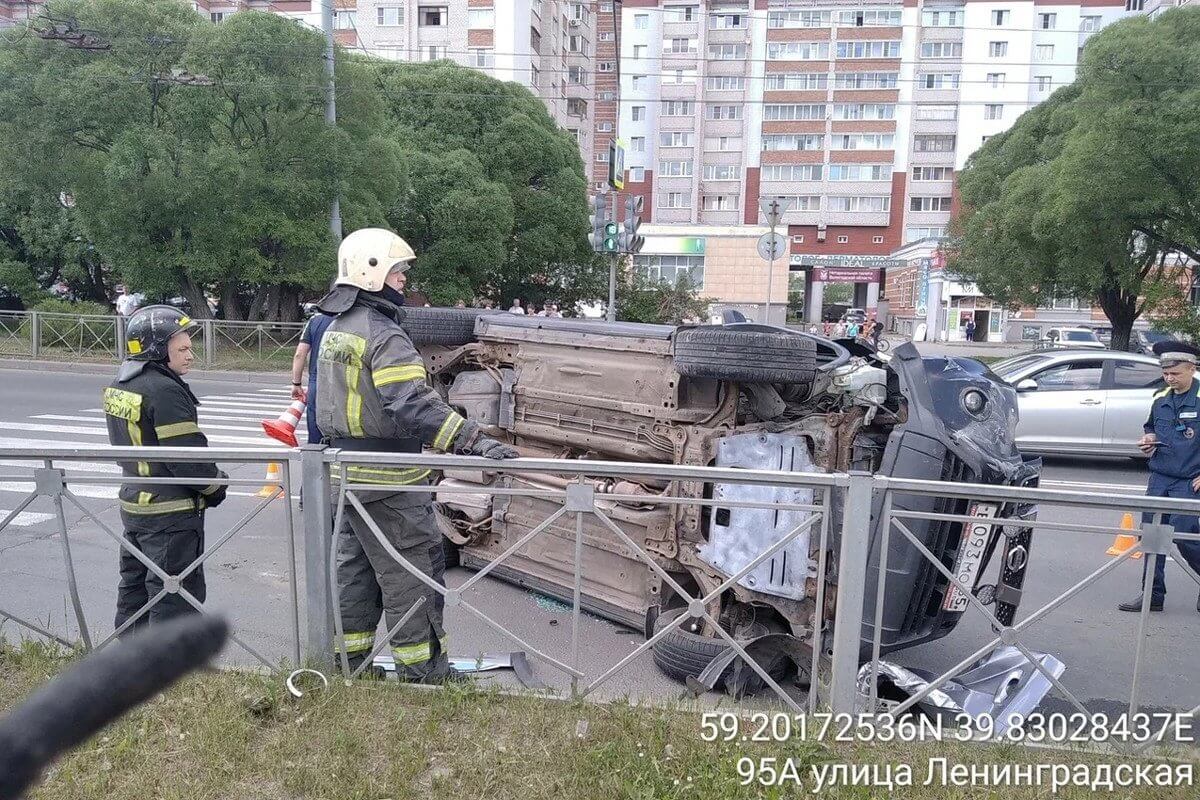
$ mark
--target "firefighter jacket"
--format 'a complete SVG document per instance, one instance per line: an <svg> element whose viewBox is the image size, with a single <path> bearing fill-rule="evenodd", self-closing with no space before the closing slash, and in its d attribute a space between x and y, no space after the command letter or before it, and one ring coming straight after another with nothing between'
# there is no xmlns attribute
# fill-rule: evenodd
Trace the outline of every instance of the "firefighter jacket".
<svg viewBox="0 0 1200 800"><path fill-rule="evenodd" d="M427 383L424 363L401 324L403 309L384 299L362 291L352 306L338 315L325 332L318 355L317 379L318 395L318 427L331 441L341 438L391 440L396 446L385 448L399 452L419 452L423 444L437 451L453 452L475 434L476 426L449 407ZM402 484L427 483L431 470L364 466L348 466L347 476L353 483Z"/></svg>
<svg viewBox="0 0 1200 800"><path fill-rule="evenodd" d="M164 365L149 363L131 377L116 381L104 391L103 400L110 444L120 446L207 447L207 440L197 424L197 400L185 383ZM131 481L123 484L119 493L122 518L129 529L157 531L186 525L190 519L201 525L203 509L220 503L225 498L226 486L211 484L211 480L226 477L213 462L186 462L123 461L119 464L125 477L195 478L196 484L156 484Z"/></svg>

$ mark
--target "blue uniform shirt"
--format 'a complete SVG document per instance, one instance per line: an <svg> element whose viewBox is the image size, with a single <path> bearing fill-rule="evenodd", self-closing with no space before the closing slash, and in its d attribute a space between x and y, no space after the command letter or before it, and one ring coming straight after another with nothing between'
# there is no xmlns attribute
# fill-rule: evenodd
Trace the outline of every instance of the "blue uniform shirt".
<svg viewBox="0 0 1200 800"><path fill-rule="evenodd" d="M1178 394L1168 387L1155 394L1149 416L1144 426L1145 433L1155 433L1160 443L1150 458L1149 467L1151 472L1179 479L1190 479L1200 476L1200 380L1194 379L1186 393Z"/></svg>
<svg viewBox="0 0 1200 800"><path fill-rule="evenodd" d="M310 351L308 359L308 387L306 417L309 438L308 441L314 444L321 441L322 435L316 423L317 415L316 403L317 399L317 357L323 336L335 317L321 313L316 313L307 323L302 333L300 342L310 345Z"/></svg>

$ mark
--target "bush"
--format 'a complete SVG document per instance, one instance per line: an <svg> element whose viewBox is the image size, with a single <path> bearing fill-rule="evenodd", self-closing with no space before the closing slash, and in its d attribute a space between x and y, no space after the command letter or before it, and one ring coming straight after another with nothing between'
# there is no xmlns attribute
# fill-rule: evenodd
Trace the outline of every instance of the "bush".
<svg viewBox="0 0 1200 800"><path fill-rule="evenodd" d="M116 353L116 319L108 305L94 302L71 302L55 298L47 298L33 306L32 310L42 313L67 316L57 316L43 317L41 321L41 345L50 348L66 348L73 352L107 351ZM106 320L95 319L79 320L79 316L96 317L106 317Z"/></svg>
<svg viewBox="0 0 1200 800"><path fill-rule="evenodd" d="M73 302L57 298L46 298L33 305L30 310L49 313L92 316L113 316L113 308L107 304L87 301Z"/></svg>

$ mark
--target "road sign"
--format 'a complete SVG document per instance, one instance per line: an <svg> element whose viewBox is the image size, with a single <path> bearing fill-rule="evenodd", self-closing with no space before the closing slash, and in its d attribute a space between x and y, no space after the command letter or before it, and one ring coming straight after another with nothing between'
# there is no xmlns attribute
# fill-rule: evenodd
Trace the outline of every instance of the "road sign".
<svg viewBox="0 0 1200 800"><path fill-rule="evenodd" d="M783 198L779 197L761 197L759 203L759 207L766 219L768 225L773 228L777 226L784 210Z"/></svg>
<svg viewBox="0 0 1200 800"><path fill-rule="evenodd" d="M625 149L623 140L610 142L609 151L609 166L608 183L614 189L621 192L624 188L625 164Z"/></svg>
<svg viewBox="0 0 1200 800"><path fill-rule="evenodd" d="M762 235L759 239L757 245L757 250L759 254L764 260L771 261L784 256L787 244L786 237L780 233L771 233L769 232Z"/></svg>

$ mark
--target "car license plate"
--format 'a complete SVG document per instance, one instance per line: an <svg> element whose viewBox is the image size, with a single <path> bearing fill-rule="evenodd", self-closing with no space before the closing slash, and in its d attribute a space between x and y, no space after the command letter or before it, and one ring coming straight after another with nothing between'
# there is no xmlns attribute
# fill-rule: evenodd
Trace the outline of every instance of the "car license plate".
<svg viewBox="0 0 1200 800"><path fill-rule="evenodd" d="M965 523L962 540L953 572L957 580L967 587L973 588L979 573L985 549L990 537L993 526L981 521ZM943 604L943 609L952 612L962 612L968 607L969 597L955 585L950 585ZM968 515L983 520L995 518L999 508L996 504L984 503L976 503L971 506Z"/></svg>

